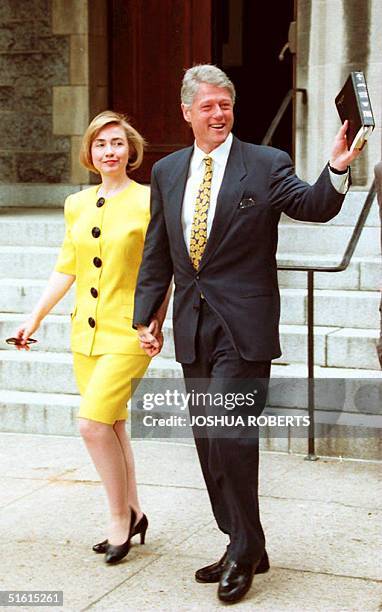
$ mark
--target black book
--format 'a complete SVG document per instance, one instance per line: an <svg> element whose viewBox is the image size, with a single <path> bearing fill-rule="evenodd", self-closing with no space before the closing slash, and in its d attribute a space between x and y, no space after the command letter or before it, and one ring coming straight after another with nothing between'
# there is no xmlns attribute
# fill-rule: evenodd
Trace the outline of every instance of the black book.
<svg viewBox="0 0 382 612"><path fill-rule="evenodd" d="M347 139L348 148L351 152L355 149L362 149L375 126L374 119L369 96L365 77L362 71L351 72L343 87L335 99L335 103L342 122L347 119L349 123L346 135Z"/></svg>

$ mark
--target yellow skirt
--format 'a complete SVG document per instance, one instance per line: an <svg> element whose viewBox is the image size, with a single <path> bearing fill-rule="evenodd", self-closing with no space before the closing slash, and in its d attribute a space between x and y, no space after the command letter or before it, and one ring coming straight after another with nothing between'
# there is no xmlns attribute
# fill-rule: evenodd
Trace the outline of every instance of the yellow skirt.
<svg viewBox="0 0 382 612"><path fill-rule="evenodd" d="M127 403L131 397L131 379L137 379L142 378L150 362L150 358L145 355L111 354L106 354L91 356L84 355L73 351L74 371L78 387L82 398L78 416L84 418L112 425L119 420L125 420L127 416Z"/></svg>

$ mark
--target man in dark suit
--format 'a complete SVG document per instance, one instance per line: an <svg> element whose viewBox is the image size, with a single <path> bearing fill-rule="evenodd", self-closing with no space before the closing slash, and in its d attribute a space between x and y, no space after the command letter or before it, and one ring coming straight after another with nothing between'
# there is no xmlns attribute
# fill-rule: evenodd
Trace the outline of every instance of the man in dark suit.
<svg viewBox="0 0 382 612"><path fill-rule="evenodd" d="M225 73L213 65L194 66L185 73L182 89L182 113L195 135L195 144L162 159L153 166L151 186L151 216L135 297L134 327L138 328L143 347L153 354L160 350L160 342L154 314L164 299L173 275L175 283L173 314L176 358L182 365L188 390L209 391L248 391L257 380L263 393L256 407L257 415L263 407L272 358L280 356L278 325L280 309L276 259L278 221L282 212L297 220L325 222L339 213L349 182L348 166L357 153L349 153L346 146L346 123L335 138L330 161L312 187L296 177L289 155L277 149L242 142L232 135L235 89ZM258 438L252 429L249 435L240 425L225 436L220 430L211 433L202 427L194 429L196 446L214 514L219 528L231 538L227 550L219 561L196 572L198 582L219 582L218 597L225 602L237 602L250 588L254 574L267 571L269 567L258 504ZM227 411L212 404L206 406L190 405L191 414L219 416ZM237 400L233 413L248 416L251 406Z"/></svg>

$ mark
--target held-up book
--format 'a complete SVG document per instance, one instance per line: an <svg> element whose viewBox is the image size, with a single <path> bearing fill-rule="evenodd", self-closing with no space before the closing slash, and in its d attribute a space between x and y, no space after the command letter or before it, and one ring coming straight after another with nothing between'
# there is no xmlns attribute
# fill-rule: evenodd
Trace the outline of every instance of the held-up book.
<svg viewBox="0 0 382 612"><path fill-rule="evenodd" d="M375 126L374 119L369 96L365 77L362 71L351 72L343 87L335 99L335 103L342 122L347 119L349 123L346 135L347 139L348 148L351 152L355 149L362 149Z"/></svg>

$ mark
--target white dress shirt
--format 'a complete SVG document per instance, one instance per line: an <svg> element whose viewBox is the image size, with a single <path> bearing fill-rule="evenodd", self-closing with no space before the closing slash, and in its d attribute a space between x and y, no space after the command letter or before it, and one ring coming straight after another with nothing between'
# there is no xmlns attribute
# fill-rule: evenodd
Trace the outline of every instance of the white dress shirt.
<svg viewBox="0 0 382 612"><path fill-rule="evenodd" d="M224 142L208 154L202 151L195 142L190 164L188 177L185 190L182 209L182 224L184 239L189 252L190 239L196 199L204 176L205 165L203 160L207 155L213 159L210 199L207 221L207 238L208 238L215 213L218 194L222 183L225 170L233 139L232 133L230 133Z"/></svg>
<svg viewBox="0 0 382 612"><path fill-rule="evenodd" d="M207 221L207 238L209 237L215 213L218 194L221 186L233 139L232 133L230 133L224 142L208 154L203 151L194 142L194 150L192 154L182 207L182 213L181 217L184 240L189 252L192 225L197 195L204 176L205 165L203 160L207 156L211 157L213 161L210 200ZM329 173L332 184L339 193L346 193L348 184L348 174L340 175L335 174L329 170Z"/></svg>

